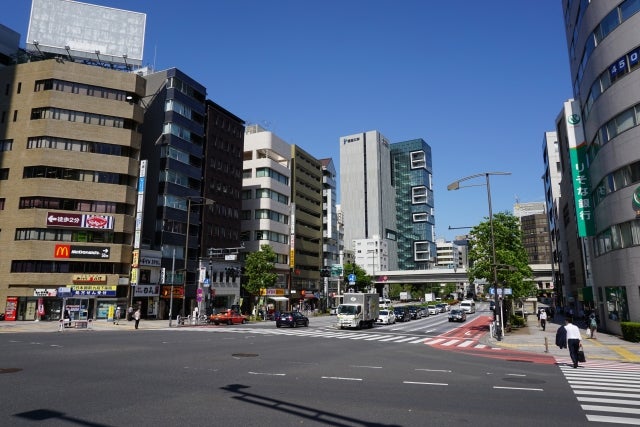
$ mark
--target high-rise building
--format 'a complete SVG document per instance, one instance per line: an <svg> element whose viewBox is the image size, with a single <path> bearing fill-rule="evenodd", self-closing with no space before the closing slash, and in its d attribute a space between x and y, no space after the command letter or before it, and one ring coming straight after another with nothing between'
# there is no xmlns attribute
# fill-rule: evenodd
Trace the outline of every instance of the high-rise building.
<svg viewBox="0 0 640 427"><path fill-rule="evenodd" d="M549 229L549 233L551 257L551 287L553 295L553 300L547 300L546 303L555 304L562 300L562 288L559 271L559 248L564 236L563 228L559 224L558 208L561 195L560 190L561 173L562 172L559 155L559 148L557 132L545 132L542 145L542 150L544 166L544 173L542 177L544 185L545 195L545 212Z"/></svg>
<svg viewBox="0 0 640 427"><path fill-rule="evenodd" d="M427 269L432 267L436 260L435 228L434 211L434 199L432 183L432 161L431 148L422 138L391 144L392 174L392 182L395 192L397 235L397 257L399 270L406 270Z"/></svg>
<svg viewBox="0 0 640 427"><path fill-rule="evenodd" d="M19 320L59 319L63 312L63 297L67 297L75 319L108 318L108 307L126 303L130 294L129 277L132 260L139 166L138 161L142 138L140 131L144 113L142 107L128 100L145 95L145 80L136 74L64 60L33 57L31 62L0 67L0 153L0 224L0 248L5 255L0 260L0 312L11 313Z"/></svg>
<svg viewBox="0 0 640 427"><path fill-rule="evenodd" d="M204 197L203 183L204 147L205 140L206 88L178 69L171 68L143 75L147 83L146 93L138 102L145 107L143 131L144 137L141 159L148 161L142 228L142 246L161 251L161 267L165 269L165 287L159 296L157 315L161 318L168 318L170 305L173 309L172 314L189 315L196 305L198 282L198 259L201 253L200 242L203 209L214 209L213 201ZM153 301L140 294L139 301L144 304ZM168 283L173 284L174 294L172 298Z"/></svg>
<svg viewBox="0 0 640 427"><path fill-rule="evenodd" d="M206 208L202 210L202 220L200 252L201 261L200 268L206 268L208 280L207 286L203 286L205 309L209 312L214 309L219 310L240 304L240 300L244 295L241 287L243 258L246 254L240 237L241 227L240 213L242 208L242 179L245 124L243 120L212 101L206 100L206 125L203 171L203 195L205 200L213 200L212 209Z"/></svg>
<svg viewBox="0 0 640 427"><path fill-rule="evenodd" d="M288 308L290 279L294 271L295 256L290 264L291 237L294 233L291 206L291 173L290 166L291 146L272 132L253 124L246 126L244 139L242 200L241 221L241 239L248 253L258 251L263 244L270 245L276 255L275 268L278 278L274 289L270 289L268 295L276 308L284 309Z"/></svg>
<svg viewBox="0 0 640 427"><path fill-rule="evenodd" d="M344 241L346 250L355 250L353 242L358 239L377 240L385 240L388 253L388 270L396 270L398 265L397 248L398 233L396 223L396 206L395 202L396 192L393 186L391 163L391 150L389 140L376 130L340 137L340 176L341 206L344 224ZM379 260L373 263L380 264Z"/></svg>
<svg viewBox="0 0 640 427"><path fill-rule="evenodd" d="M567 152L571 158L563 162L563 180L573 177L574 187L571 193L562 192L562 197L574 198L574 208L565 214L577 216L578 236L567 235L567 241L575 241L577 237L587 241L585 254L587 278L592 281L571 295L565 295L567 305L578 304L577 309L596 310L603 327L612 332L621 333L620 321L640 321L640 297L637 280L640 273L640 267L635 261L640 255L640 205L637 201L640 196L640 63L640 2L634 0L589 2L562 0L574 100L565 105L565 127L569 129L568 150L560 150L561 157ZM570 168L564 169L566 163Z"/></svg>
<svg viewBox="0 0 640 427"><path fill-rule="evenodd" d="M292 228L293 234L290 238L295 239L295 245L292 245L294 255L293 272L290 285L291 297L316 306L321 301L320 272L323 266L322 262L323 250L323 184L322 163L300 147L294 144L291 148L291 194Z"/></svg>
<svg viewBox="0 0 640 427"><path fill-rule="evenodd" d="M322 197L323 203L322 209L323 227L323 247L322 266L330 272L331 266L340 264L340 250L341 238L339 232L337 205L337 175L333 159L330 158L320 159L322 167L322 181L323 193ZM332 293L337 293L338 281L339 280L337 276L324 277L325 286L323 291L327 296Z"/></svg>

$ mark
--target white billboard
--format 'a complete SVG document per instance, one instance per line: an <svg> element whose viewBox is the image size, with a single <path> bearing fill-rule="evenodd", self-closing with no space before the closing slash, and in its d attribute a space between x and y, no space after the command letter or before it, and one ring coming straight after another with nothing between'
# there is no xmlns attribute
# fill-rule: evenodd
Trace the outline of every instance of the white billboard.
<svg viewBox="0 0 640 427"><path fill-rule="evenodd" d="M67 0L33 0L26 43L29 50L45 52L105 63L140 66L142 64L146 18L146 14Z"/></svg>

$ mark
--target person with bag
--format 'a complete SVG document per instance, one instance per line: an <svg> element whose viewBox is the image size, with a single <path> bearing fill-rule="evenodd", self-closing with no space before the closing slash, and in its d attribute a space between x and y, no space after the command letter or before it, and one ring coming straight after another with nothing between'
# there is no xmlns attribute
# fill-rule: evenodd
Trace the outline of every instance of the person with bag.
<svg viewBox="0 0 640 427"><path fill-rule="evenodd" d="M573 324L573 320L570 316L565 319L565 324L564 328L566 332L567 344L572 362L573 364L573 368L577 368L579 360L579 353L582 347L580 330L577 326Z"/></svg>

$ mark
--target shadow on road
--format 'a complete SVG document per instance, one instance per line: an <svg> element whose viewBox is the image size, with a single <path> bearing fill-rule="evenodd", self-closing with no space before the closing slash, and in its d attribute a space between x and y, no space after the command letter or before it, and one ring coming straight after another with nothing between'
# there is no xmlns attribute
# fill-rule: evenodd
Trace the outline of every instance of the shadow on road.
<svg viewBox="0 0 640 427"><path fill-rule="evenodd" d="M233 398L250 404L257 405L299 417L333 426L346 427L360 426L371 427L400 427L399 425L393 424L383 424L375 422L368 422L327 412L306 406L303 406L280 400L274 399L264 396L251 393L247 390L251 387L239 384L232 384L220 389L239 394Z"/></svg>

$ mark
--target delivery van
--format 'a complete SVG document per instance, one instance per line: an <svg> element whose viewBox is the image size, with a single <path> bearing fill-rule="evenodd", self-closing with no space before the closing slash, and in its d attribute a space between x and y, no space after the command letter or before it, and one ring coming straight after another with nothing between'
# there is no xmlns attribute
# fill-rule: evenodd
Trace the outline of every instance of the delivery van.
<svg viewBox="0 0 640 427"><path fill-rule="evenodd" d="M476 312L476 308L475 303L473 300L465 300L460 303L460 308L466 312L467 313L474 313Z"/></svg>

